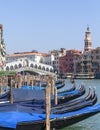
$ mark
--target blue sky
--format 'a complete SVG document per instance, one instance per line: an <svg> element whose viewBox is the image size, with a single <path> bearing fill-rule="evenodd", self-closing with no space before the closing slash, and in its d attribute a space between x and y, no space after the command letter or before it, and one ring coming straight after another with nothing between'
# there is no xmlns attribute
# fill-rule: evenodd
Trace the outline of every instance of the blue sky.
<svg viewBox="0 0 100 130"><path fill-rule="evenodd" d="M12 54L10 53L37 50L40 52L47 52L54 49L58 49L62 48L71 49L83 50L84 48L84 44L85 32L88 25L89 25L91 33L93 48L100 46L100 0L0 0L0 22L3 26L3 37L6 45L7 53Z"/></svg>

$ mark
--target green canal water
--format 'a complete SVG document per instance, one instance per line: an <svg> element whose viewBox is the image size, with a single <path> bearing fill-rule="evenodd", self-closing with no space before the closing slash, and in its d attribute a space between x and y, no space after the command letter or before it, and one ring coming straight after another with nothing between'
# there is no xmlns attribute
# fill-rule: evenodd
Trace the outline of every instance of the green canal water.
<svg viewBox="0 0 100 130"><path fill-rule="evenodd" d="M65 128L59 130L100 130L100 113L97 114L84 120L72 125ZM89 93L88 92L88 87L89 87L93 88L91 89L96 88L96 92L98 99L97 104L100 104L100 79L93 79L91 80L75 80L76 86L80 86L78 85L83 84L86 86L86 93L85 94ZM65 88L70 86L70 82L67 78L67 80L65 80L66 84L64 88L61 89L65 89Z"/></svg>

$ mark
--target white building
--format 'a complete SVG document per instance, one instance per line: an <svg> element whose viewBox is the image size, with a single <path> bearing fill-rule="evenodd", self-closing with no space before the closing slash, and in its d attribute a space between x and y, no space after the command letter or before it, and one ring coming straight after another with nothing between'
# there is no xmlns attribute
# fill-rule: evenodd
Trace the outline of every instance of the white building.
<svg viewBox="0 0 100 130"><path fill-rule="evenodd" d="M22 58L26 58L35 62L39 63L43 63L43 56L47 54L45 53L40 53L36 51L32 51L30 52L20 52L12 54L7 55L6 58L6 62L9 63L15 61L16 61L21 58L22 60Z"/></svg>
<svg viewBox="0 0 100 130"><path fill-rule="evenodd" d="M55 50L51 51L45 56L44 57L44 62L49 65L52 65L54 69L55 72L59 73L60 72L59 68L60 70L59 62L59 58L62 56L66 55L66 49L64 48L59 49L61 50Z"/></svg>
<svg viewBox="0 0 100 130"><path fill-rule="evenodd" d="M3 28L1 24L0 25L0 70L3 70L6 62L5 63L6 50L3 38Z"/></svg>
<svg viewBox="0 0 100 130"><path fill-rule="evenodd" d="M6 56L6 63L5 70L13 70L17 68L23 67L24 65L23 66L23 61L27 61L24 59L28 59L27 60L28 65L26 66L36 68L43 70L41 69L48 71L52 71L53 72L54 71L53 66L52 66L49 64L45 64L44 60L45 58L44 57L48 54L44 53L40 53L36 51L31 51L33 52L22 52L18 53L10 54Z"/></svg>

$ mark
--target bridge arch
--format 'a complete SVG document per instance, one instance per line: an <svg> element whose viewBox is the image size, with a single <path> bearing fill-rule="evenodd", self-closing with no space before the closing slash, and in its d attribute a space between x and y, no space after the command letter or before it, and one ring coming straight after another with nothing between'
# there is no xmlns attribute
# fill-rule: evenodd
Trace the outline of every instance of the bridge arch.
<svg viewBox="0 0 100 130"><path fill-rule="evenodd" d="M20 64L19 62L18 68L21 68L22 66L21 62Z"/></svg>
<svg viewBox="0 0 100 130"><path fill-rule="evenodd" d="M50 72L53 72L53 70L54 69L50 68Z"/></svg>
<svg viewBox="0 0 100 130"><path fill-rule="evenodd" d="M35 64L35 68L38 68L37 64Z"/></svg>
<svg viewBox="0 0 100 130"><path fill-rule="evenodd" d="M39 64L38 69L41 69L41 65L40 66Z"/></svg>
<svg viewBox="0 0 100 130"><path fill-rule="evenodd" d="M10 70L13 70L14 69L13 64L11 67L10 65Z"/></svg>
<svg viewBox="0 0 100 130"><path fill-rule="evenodd" d="M8 72L10 70L8 66L7 65L6 69Z"/></svg>
<svg viewBox="0 0 100 130"><path fill-rule="evenodd" d="M49 68L47 66L46 71L49 71Z"/></svg>
<svg viewBox="0 0 100 130"><path fill-rule="evenodd" d="M45 67L43 65L42 70L44 70L45 72Z"/></svg>
<svg viewBox="0 0 100 130"><path fill-rule="evenodd" d="M38 73L43 74L47 74L52 73L53 75L53 67L52 66L41 63L39 63L32 61L28 59L23 58L21 59L20 59L16 61L8 63L6 65L4 69L9 71L10 70L14 70L18 72L20 72L25 71Z"/></svg>
<svg viewBox="0 0 100 130"><path fill-rule="evenodd" d="M14 68L17 69L18 67L17 63L16 65L15 63Z"/></svg>
<svg viewBox="0 0 100 130"><path fill-rule="evenodd" d="M29 62L28 59L24 59L23 64L23 66L29 66Z"/></svg>
<svg viewBox="0 0 100 130"><path fill-rule="evenodd" d="M32 67L33 69L34 66L31 62L30 67Z"/></svg>

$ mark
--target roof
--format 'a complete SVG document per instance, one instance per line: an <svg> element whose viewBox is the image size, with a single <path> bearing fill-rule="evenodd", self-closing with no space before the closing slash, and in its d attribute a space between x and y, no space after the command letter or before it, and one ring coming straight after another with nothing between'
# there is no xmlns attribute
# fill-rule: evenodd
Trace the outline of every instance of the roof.
<svg viewBox="0 0 100 130"><path fill-rule="evenodd" d="M46 53L34 52L19 52L12 54L8 54L7 57L13 57L26 56L32 55L45 56L48 54Z"/></svg>

